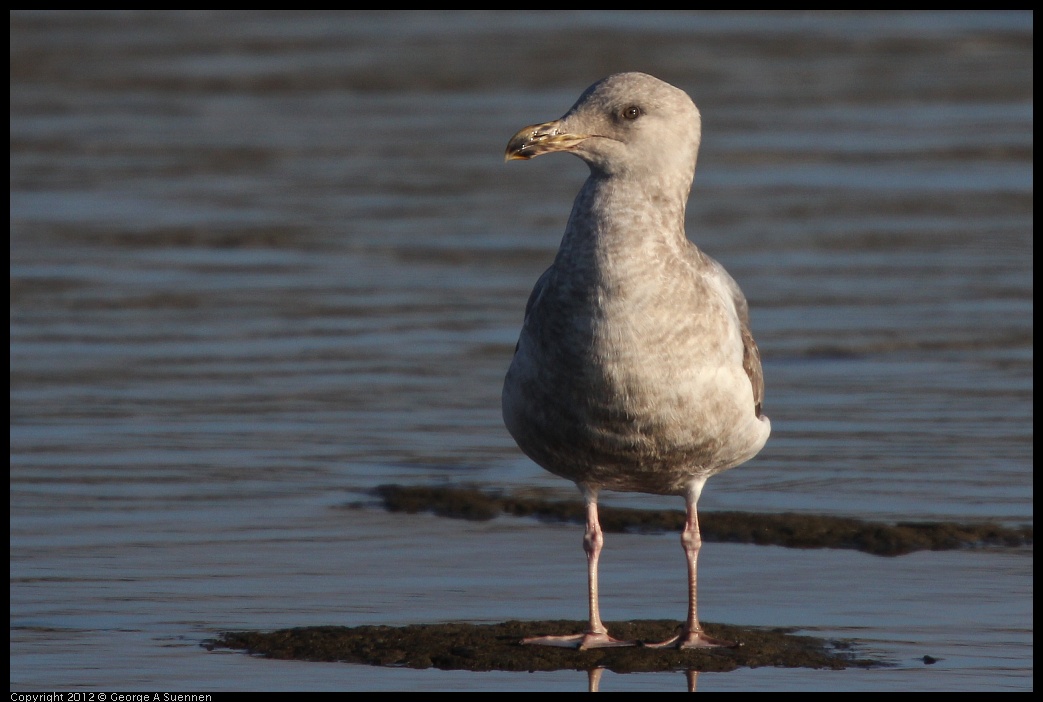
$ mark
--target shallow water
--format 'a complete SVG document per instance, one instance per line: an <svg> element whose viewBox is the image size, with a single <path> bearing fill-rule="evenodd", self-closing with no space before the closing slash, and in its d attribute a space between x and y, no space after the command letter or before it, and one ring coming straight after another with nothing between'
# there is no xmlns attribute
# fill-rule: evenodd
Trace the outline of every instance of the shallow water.
<svg viewBox="0 0 1043 702"><path fill-rule="evenodd" d="M764 365L773 436L757 460L709 481L701 508L806 512L885 520L1032 521L1032 15L1013 13L186 13L13 13L11 17L11 689L519 689L586 689L585 674L482 674L268 661L198 647L216 632L230 629L584 617L584 576L579 528L503 518L482 524L341 508L380 482L470 484L513 490L540 487L571 498L576 490L521 457L499 419L499 391L531 286L552 257L585 167L564 156L503 165L502 149L518 127L562 114L586 85L615 70L646 70L689 91L703 112L704 140L688 215L689 236L728 267L748 295ZM709 622L802 628L818 635L852 637L897 665L872 671L750 670L699 676L699 689L1032 689L1032 550L920 553L888 560L851 552L709 544L700 558L701 611ZM684 562L676 536L610 535L602 558L605 619L683 617ZM604 674L602 690L684 690L684 676ZM670 498L607 494L606 504L682 507Z"/></svg>

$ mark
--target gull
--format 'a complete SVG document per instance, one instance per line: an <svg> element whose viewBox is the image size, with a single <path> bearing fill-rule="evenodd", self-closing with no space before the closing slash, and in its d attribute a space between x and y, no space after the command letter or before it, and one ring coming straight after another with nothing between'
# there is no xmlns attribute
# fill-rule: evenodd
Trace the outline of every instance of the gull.
<svg viewBox="0 0 1043 702"><path fill-rule="evenodd" d="M759 351L751 333L746 298L723 266L696 247L685 235L685 213L701 137L701 115L686 92L644 73L618 73L591 85L561 119L525 127L509 140L505 160L525 160L553 152L573 153L587 163L590 174L577 195L555 260L538 280L527 302L521 332L502 390L504 424L523 452L544 469L576 483L586 500L586 525L583 544L588 566L589 626L583 634L529 638L522 643L582 648L637 645L611 637L599 616L598 563L604 541L597 508L600 490L677 495L685 498L687 514L681 540L688 564L689 602L686 624L678 637L652 646L694 648L734 645L706 635L697 617L697 558L701 544L696 505L708 477L752 459L767 442L771 424L762 411L764 386Z"/></svg>

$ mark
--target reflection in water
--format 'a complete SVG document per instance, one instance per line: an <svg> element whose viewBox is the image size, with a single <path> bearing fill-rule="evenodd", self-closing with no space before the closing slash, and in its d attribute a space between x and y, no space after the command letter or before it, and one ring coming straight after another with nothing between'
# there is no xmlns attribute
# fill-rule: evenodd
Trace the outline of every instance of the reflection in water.
<svg viewBox="0 0 1043 702"><path fill-rule="evenodd" d="M604 668L595 668L588 671L588 692L598 692ZM698 676L699 672L695 670L687 670L685 673L688 692L696 692Z"/></svg>
<svg viewBox="0 0 1043 702"><path fill-rule="evenodd" d="M598 692L602 675L605 670L602 668L595 668L588 671L588 692Z"/></svg>

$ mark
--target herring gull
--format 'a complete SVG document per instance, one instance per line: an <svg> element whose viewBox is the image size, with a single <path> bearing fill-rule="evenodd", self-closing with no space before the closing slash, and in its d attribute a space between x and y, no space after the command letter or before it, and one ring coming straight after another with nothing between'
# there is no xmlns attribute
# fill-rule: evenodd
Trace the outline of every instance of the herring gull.
<svg viewBox="0 0 1043 702"><path fill-rule="evenodd" d="M598 600L598 559L604 542L596 508L600 489L684 496L688 513L681 540L688 562L689 604L686 624L679 636L655 646L693 648L733 645L704 634L696 613L696 563L701 541L695 504L708 477L752 459L767 442L771 422L762 414L763 382L759 351L750 332L747 303L738 285L722 266L691 243L685 235L685 209L694 174L701 133L700 113L686 92L644 73L619 73L591 85L561 119L524 128L508 141L505 160L528 159L551 152L571 152L585 161L591 173L577 196L555 260L538 280L528 300L517 347L505 379L501 403L505 425L524 453L546 470L575 482L584 496L587 518L583 547L588 561L589 627L582 635L527 638L523 643L586 648L634 645L611 637L600 619Z"/></svg>

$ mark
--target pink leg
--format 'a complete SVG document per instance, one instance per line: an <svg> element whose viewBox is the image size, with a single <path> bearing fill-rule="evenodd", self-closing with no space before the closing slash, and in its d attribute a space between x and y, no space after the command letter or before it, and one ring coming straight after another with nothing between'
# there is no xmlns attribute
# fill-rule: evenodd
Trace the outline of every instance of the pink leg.
<svg viewBox="0 0 1043 702"><path fill-rule="evenodd" d="M524 639L521 644L534 645L545 645L583 649L609 647L634 646L634 642L623 641L612 638L600 619L598 587L598 563L604 540L598 518L597 503L598 491L593 488L581 486L586 504L587 520L584 538L584 550L587 557L588 573L589 621L587 633L575 635L535 637Z"/></svg>
<svg viewBox="0 0 1043 702"><path fill-rule="evenodd" d="M711 637L703 632L697 616L697 558L702 543L700 534L696 506L706 478L702 478L690 485L686 498L687 517L685 527L681 536L681 542L687 557L689 589L689 599L688 616L684 631L681 635L658 644L650 644L649 647L660 648L669 647L686 648L733 647L737 644Z"/></svg>

